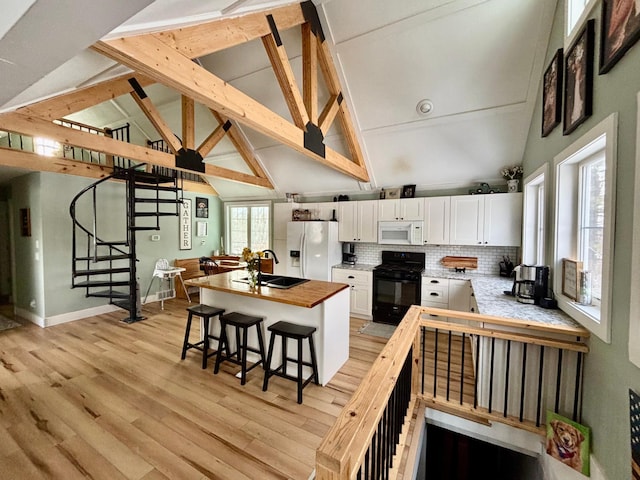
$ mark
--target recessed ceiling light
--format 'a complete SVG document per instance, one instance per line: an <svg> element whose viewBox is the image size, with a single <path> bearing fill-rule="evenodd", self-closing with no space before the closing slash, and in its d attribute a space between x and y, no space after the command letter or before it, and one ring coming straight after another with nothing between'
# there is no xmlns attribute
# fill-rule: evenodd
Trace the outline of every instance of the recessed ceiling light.
<svg viewBox="0 0 640 480"><path fill-rule="evenodd" d="M419 115L427 115L432 112L433 108L433 104L430 100L426 99L424 99L419 101L416 107L416 110Z"/></svg>

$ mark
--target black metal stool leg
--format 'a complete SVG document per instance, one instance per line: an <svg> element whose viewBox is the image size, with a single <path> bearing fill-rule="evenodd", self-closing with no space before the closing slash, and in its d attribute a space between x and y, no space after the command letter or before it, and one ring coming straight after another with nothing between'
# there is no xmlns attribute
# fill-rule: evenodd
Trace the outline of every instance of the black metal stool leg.
<svg viewBox="0 0 640 480"><path fill-rule="evenodd" d="M241 385L244 385L246 383L247 361L247 355L248 327L243 327L242 340L243 338L241 357L242 357L241 362Z"/></svg>
<svg viewBox="0 0 640 480"><path fill-rule="evenodd" d="M186 326L185 335L181 357L183 361L186 357L186 353L188 348L190 331L192 319L192 314L191 311L188 315L187 325Z"/></svg>

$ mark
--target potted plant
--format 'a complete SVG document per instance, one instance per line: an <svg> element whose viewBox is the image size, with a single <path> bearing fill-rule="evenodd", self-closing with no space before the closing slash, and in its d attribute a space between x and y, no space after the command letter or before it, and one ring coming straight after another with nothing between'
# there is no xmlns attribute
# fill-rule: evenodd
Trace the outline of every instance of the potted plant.
<svg viewBox="0 0 640 480"><path fill-rule="evenodd" d="M507 180L508 193L518 192L519 177L521 177L523 170L522 166L517 166L507 167L502 169L501 174Z"/></svg>

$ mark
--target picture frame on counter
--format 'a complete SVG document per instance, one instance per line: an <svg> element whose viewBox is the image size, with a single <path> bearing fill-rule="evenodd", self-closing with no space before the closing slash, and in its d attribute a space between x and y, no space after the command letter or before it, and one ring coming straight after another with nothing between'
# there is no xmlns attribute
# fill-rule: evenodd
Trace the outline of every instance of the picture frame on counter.
<svg viewBox="0 0 640 480"><path fill-rule="evenodd" d="M388 199L397 199L401 198L402 189L400 187L396 188L391 188L385 189L385 198Z"/></svg>
<svg viewBox="0 0 640 480"><path fill-rule="evenodd" d="M404 185L402 189L401 199L402 198L414 198L415 196L415 191L416 185Z"/></svg>
<svg viewBox="0 0 640 480"><path fill-rule="evenodd" d="M579 273L582 269L582 262L581 262L565 258L562 261L562 294L572 300L577 302L579 289L578 287L579 279Z"/></svg>

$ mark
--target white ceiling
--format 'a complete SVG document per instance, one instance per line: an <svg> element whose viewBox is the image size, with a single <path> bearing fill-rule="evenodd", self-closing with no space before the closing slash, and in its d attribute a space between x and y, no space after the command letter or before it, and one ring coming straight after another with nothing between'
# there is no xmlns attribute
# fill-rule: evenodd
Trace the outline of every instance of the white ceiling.
<svg viewBox="0 0 640 480"><path fill-rule="evenodd" d="M521 163L557 0L344 0L315 0L338 70L369 170L372 189L416 183L418 190L437 190L471 186L480 182L500 182L500 168ZM123 73L127 70L87 48L99 39L182 25L292 2L288 1L242 0L135 0L101 3L88 9L81 0L63 2L10 0L7 14L0 21L0 112ZM285 192L296 192L307 196L357 192L369 187L311 160L249 128L243 130L276 188L275 192L213 178L208 179L223 199L283 197ZM203 66L289 120L290 116L261 42L254 41L199 59ZM94 125L115 127L130 122L134 142L160 138L130 97L121 97L72 116L75 120ZM144 89L175 132L180 132L180 97L158 84ZM229 141L221 142L205 161L229 168L249 171ZM301 80L301 53L299 28L280 32L299 84ZM196 143L202 141L217 124L206 108L198 108L196 119ZM331 129L325 143L346 155L340 128ZM429 116L419 116L415 105L422 99L432 100L434 107ZM325 90L320 90L320 104L328 98Z"/></svg>

